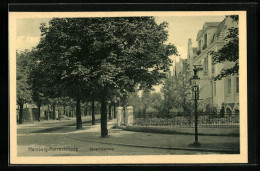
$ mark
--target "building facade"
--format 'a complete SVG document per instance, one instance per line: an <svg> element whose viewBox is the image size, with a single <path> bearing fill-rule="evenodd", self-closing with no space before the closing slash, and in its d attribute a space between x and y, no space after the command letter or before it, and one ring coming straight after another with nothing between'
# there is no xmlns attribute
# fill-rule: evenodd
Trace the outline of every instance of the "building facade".
<svg viewBox="0 0 260 171"><path fill-rule="evenodd" d="M222 69L230 68L235 64L228 61L227 62L214 64L212 57L209 52L213 51L217 51L222 48L226 44L224 39L228 33L228 29L232 27L238 27L237 23L228 17L221 22L208 22L204 23L202 29L198 31L197 37L196 39L197 43L197 47L192 47L192 41L190 38L188 41L187 64L190 70L192 70L194 65L199 65L204 69L197 74L200 78L200 99L202 99L202 104L213 103L219 110L224 107L225 114L239 114L239 77L237 74L228 76L221 79L222 80L213 81L212 77L218 75Z"/></svg>

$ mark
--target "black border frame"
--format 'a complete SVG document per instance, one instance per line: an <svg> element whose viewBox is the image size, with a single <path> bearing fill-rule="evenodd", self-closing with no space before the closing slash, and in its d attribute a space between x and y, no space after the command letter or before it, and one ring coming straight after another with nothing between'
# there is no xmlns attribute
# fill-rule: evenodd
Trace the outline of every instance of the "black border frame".
<svg viewBox="0 0 260 171"><path fill-rule="evenodd" d="M1 52L6 52L8 55L8 33L8 10L11 12L24 12L28 11L47 12L77 12L87 11L91 12L102 11L247 11L247 56L248 62L247 66L248 90L248 164L165 164L164 166L218 166L241 166L252 166L258 164L258 117L259 95L258 54L258 23L258 18L259 14L258 7L258 3L245 1L241 2L230 2L226 3L222 1L221 3L146 3L84 3L83 5L81 0L79 4L68 4L46 3L42 4L38 3L12 3L15 1L11 1L10 4L4 4L5 10L1 10L1 14L3 14L1 21L7 23L7 27L2 27L0 32L4 35L2 40L3 44L1 48ZM1 72L4 77L1 77L1 97L9 97L8 94L8 74L8 59L6 56L1 58L1 65L2 63ZM8 155L8 166L43 166L41 165L10 165L10 158L9 130L9 116L7 117L8 123L8 129L7 141L8 149L1 143L3 150L2 149L1 161L3 162L4 155ZM9 101L6 103L2 101L3 109L7 109L9 112ZM2 126L6 124L3 113L0 117L1 121L5 123L0 125ZM145 164L136 164L130 166L145 166ZM46 165L48 169L50 166L58 166L54 164ZM162 166L158 164L148 164L151 166ZM7 133L1 129L1 134L6 135ZM121 164L115 166L125 166L127 165L122 164ZM57 165L60 166L72 166L70 165ZM105 164L100 166L109 166ZM94 165L86 165L90 167ZM116 165L108 165L112 167Z"/></svg>

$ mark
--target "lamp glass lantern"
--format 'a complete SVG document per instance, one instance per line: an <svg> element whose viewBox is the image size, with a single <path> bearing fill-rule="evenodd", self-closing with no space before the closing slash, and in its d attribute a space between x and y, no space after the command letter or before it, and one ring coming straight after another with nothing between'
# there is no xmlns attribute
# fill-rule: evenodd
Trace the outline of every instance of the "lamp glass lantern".
<svg viewBox="0 0 260 171"><path fill-rule="evenodd" d="M191 83L194 89L195 92L196 90L197 92L198 88L200 82L200 78L196 75L194 75L191 80Z"/></svg>

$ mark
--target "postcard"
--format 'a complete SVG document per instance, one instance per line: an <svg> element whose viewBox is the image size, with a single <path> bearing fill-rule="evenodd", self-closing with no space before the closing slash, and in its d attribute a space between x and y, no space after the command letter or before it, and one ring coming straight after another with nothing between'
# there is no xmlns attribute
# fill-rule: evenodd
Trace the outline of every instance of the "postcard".
<svg viewBox="0 0 260 171"><path fill-rule="evenodd" d="M247 124L247 58L246 11L193 11L179 12L175 11L141 12L124 12L9 12L9 55L10 115L10 164L168 164L189 163L247 163L248 157Z"/></svg>

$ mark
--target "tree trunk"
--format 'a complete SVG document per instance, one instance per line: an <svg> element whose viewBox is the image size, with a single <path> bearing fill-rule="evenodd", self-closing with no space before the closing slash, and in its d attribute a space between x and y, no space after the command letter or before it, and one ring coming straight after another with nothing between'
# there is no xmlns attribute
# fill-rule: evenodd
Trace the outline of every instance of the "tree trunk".
<svg viewBox="0 0 260 171"><path fill-rule="evenodd" d="M64 106L64 110L63 114L65 117L66 113L66 106L64 104L63 108Z"/></svg>
<svg viewBox="0 0 260 171"><path fill-rule="evenodd" d="M107 123L107 105L106 107L107 103L106 101L103 96L101 99L101 137L105 138L106 137L108 136Z"/></svg>
<svg viewBox="0 0 260 171"><path fill-rule="evenodd" d="M112 112L111 108L111 104L109 104L109 120L112 120L112 116L111 112Z"/></svg>
<svg viewBox="0 0 260 171"><path fill-rule="evenodd" d="M126 116L127 118L126 113L127 107L126 103L123 103L123 117L124 125L127 125L127 121Z"/></svg>
<svg viewBox="0 0 260 171"><path fill-rule="evenodd" d="M81 107L80 100L78 97L76 100L76 129L82 129L82 125L81 112Z"/></svg>
<svg viewBox="0 0 260 171"><path fill-rule="evenodd" d="M92 104L91 108L92 112L92 125L95 125L95 112L94 114L95 110L94 100L92 100Z"/></svg>
<svg viewBox="0 0 260 171"><path fill-rule="evenodd" d="M57 119L56 118L55 109L55 104L53 104L53 120Z"/></svg>
<svg viewBox="0 0 260 171"><path fill-rule="evenodd" d="M38 122L40 122L40 111L41 105L38 105L38 118L37 116Z"/></svg>
<svg viewBox="0 0 260 171"><path fill-rule="evenodd" d="M116 119L116 111L117 113L116 108L116 104L112 105L114 106L114 119Z"/></svg>
<svg viewBox="0 0 260 171"><path fill-rule="evenodd" d="M20 109L19 110L19 124L22 124L23 122L23 103L19 104Z"/></svg>
<svg viewBox="0 0 260 171"><path fill-rule="evenodd" d="M48 104L47 116L47 120L49 120L49 115L50 111L49 106Z"/></svg>

